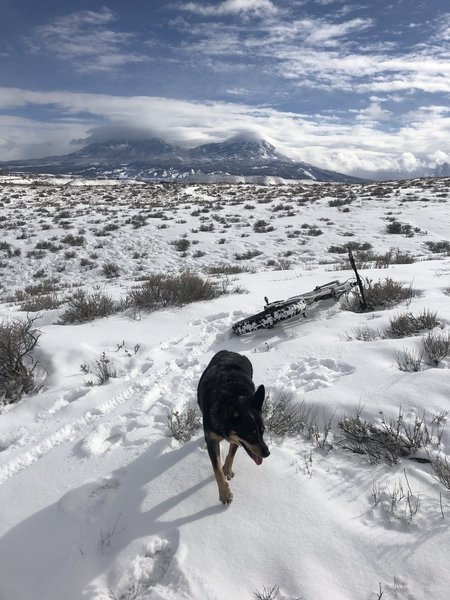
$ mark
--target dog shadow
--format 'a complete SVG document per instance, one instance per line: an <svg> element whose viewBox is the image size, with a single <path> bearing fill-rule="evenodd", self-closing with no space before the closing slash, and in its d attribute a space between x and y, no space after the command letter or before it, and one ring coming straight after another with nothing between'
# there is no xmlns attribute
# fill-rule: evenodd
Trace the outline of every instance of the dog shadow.
<svg viewBox="0 0 450 600"><path fill-rule="evenodd" d="M201 444L201 440L190 441L180 448L168 451L169 440L163 439L157 441L135 461L114 472L106 479L90 482L70 491L55 503L32 515L6 533L0 541L0 580L14 582L14 590L10 590L11 597L21 600L33 597L37 598L75 600L81 599L92 600L99 597L99 589L91 583L103 573L108 572L121 552L136 540L144 538L162 538L169 541L173 554L178 543L181 528L189 524L224 512L222 505L216 504L192 512L192 502L187 501L215 479L211 475L189 486L183 487L189 476L181 462L195 464L195 456ZM36 563L49 567L46 576L36 568ZM174 487L178 487L177 493L164 497ZM183 480L177 479L175 486L173 480L182 471ZM61 567L53 578L55 566Z"/></svg>

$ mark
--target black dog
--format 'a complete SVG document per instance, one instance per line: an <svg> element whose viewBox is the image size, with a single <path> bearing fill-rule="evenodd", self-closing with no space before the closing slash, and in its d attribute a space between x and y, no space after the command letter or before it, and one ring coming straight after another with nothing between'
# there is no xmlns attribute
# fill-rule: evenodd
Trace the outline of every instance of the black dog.
<svg viewBox="0 0 450 600"><path fill-rule="evenodd" d="M233 496L227 481L234 476L232 469L233 460L239 446L242 446L257 465L261 464L263 458L269 456L270 452L263 439L264 427L261 412L265 394L264 386L260 385L256 391L252 380L253 370L252 365L248 358L237 353L224 350L219 352L213 357L200 379L197 392L199 405L203 415L203 427L208 450L218 487L220 501L227 506L231 504ZM229 450L223 468L221 468L220 443L224 438L230 443Z"/></svg>

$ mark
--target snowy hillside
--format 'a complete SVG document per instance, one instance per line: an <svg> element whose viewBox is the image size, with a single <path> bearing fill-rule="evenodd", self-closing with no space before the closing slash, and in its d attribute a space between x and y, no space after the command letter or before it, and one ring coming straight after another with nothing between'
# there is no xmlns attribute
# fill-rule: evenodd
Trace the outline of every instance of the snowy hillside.
<svg viewBox="0 0 450 600"><path fill-rule="evenodd" d="M286 600L443 600L448 597L450 548L450 434L445 424L450 405L450 354L433 364L421 350L428 335L444 340L450 331L450 179L372 184L297 184L288 186L119 184L57 179L20 180L3 177L0 182L0 326L32 318L41 335L32 353L39 390L0 408L0 600L250 600L256 598ZM200 428L186 443L172 438L167 419L195 405L197 382L213 354L223 348L243 353L253 362L255 383L267 386L270 407L282 401L302 415L304 425L293 435L280 435L270 426L265 435L272 454L258 468L241 449L236 456L232 507L221 506ZM265 300L288 298L334 279L344 281L353 275L346 262L346 246L351 243L363 276L373 284L389 278L417 291L404 301L364 313L353 312L330 300L313 305L305 315L269 329L238 337L230 332L232 323L260 310ZM60 323L72 297L80 292L102 294L117 303L154 273L174 275L186 271L200 275L224 292L215 299L148 312L124 305L108 316L83 323ZM378 431L400 430L397 440L405 449L413 436L418 446L388 459L350 450L345 426L369 423ZM391 329L405 313L434 322L400 337ZM404 357L419 358L416 372L400 369ZM101 384L98 366L108 367L111 377ZM429 460L442 467L440 479Z"/></svg>

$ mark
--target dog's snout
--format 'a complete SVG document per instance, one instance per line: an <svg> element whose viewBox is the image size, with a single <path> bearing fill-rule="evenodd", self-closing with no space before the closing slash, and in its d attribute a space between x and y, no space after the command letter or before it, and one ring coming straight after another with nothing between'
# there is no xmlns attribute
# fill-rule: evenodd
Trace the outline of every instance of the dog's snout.
<svg viewBox="0 0 450 600"><path fill-rule="evenodd" d="M262 456L263 458L267 458L270 454L270 452L267 446L264 446L262 449Z"/></svg>

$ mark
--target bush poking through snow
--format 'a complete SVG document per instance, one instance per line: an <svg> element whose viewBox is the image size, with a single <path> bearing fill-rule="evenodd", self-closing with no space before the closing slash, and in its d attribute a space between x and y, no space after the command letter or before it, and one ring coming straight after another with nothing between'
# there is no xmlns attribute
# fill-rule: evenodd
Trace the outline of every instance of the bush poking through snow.
<svg viewBox="0 0 450 600"><path fill-rule="evenodd" d="M105 352L103 352L99 359L96 360L95 367L91 370L91 366L87 363L80 366L81 370L86 374L90 374L92 372L97 378L97 385L102 385L107 382L110 378L114 378L118 377L117 371L111 360L107 357ZM93 386L95 383L91 380L87 381L87 385Z"/></svg>
<svg viewBox="0 0 450 600"><path fill-rule="evenodd" d="M439 332L432 332L422 339L423 352L428 362L434 366L438 366L439 362L448 356L450 352L450 335Z"/></svg>
<svg viewBox="0 0 450 600"><path fill-rule="evenodd" d="M109 316L118 310L117 305L110 296L99 291L95 291L88 293L79 288L67 301L67 308L59 315L58 324L77 323L82 323L91 321L97 318Z"/></svg>
<svg viewBox="0 0 450 600"><path fill-rule="evenodd" d="M420 371L423 356L423 352L418 352L414 350L405 349L401 351L395 351L394 355L396 360L397 365L400 370L406 372L416 372Z"/></svg>
<svg viewBox="0 0 450 600"><path fill-rule="evenodd" d="M180 411L175 410L167 415L167 423L171 437L180 442L185 443L189 441L193 435L195 435L201 426L201 418L199 410L196 406L189 406L180 412Z"/></svg>
<svg viewBox="0 0 450 600"><path fill-rule="evenodd" d="M189 248L191 244L191 242L187 239L185 238L181 238L173 241L172 244L178 252L186 252Z"/></svg>
<svg viewBox="0 0 450 600"><path fill-rule="evenodd" d="M439 454L434 457L430 458L432 467L434 472L433 477L443 484L446 489L450 491L450 465L446 456L442 457L443 456Z"/></svg>
<svg viewBox="0 0 450 600"><path fill-rule="evenodd" d="M366 283L364 291L367 307L366 311L372 311L376 309L385 309L395 305L403 301L409 301L413 298L421 294L421 292L413 288L412 285L406 286L403 283L395 281L387 277L384 281L380 281L373 283L370 279ZM341 301L342 308L353 312L363 312L361 305L359 294L352 292Z"/></svg>
<svg viewBox="0 0 450 600"><path fill-rule="evenodd" d="M111 362L111 360L107 357L105 352L103 352L99 359L97 359L95 364L94 373L96 376L98 385L102 385L107 382L111 378L117 378L117 371L115 367Z"/></svg>
<svg viewBox="0 0 450 600"><path fill-rule="evenodd" d="M109 261L110 262L105 262L102 267L102 272L105 277L109 279L117 278L120 274L120 269L118 265L116 263Z"/></svg>
<svg viewBox="0 0 450 600"><path fill-rule="evenodd" d="M277 586L273 586L272 588L268 588L264 587L262 591L255 591L254 594L256 600L274 600L278 597L279 591L279 587Z"/></svg>
<svg viewBox="0 0 450 600"><path fill-rule="evenodd" d="M352 333L346 333L344 338L348 341L356 340L361 341L368 342L381 339L383 337L379 330L370 328L366 326L364 326L355 329Z"/></svg>
<svg viewBox="0 0 450 600"><path fill-rule="evenodd" d="M274 231L274 227L269 224L271 223L269 223L263 219L258 219L260 220L255 221L253 225L253 228L254 232L259 233L264 233Z"/></svg>
<svg viewBox="0 0 450 600"><path fill-rule="evenodd" d="M386 330L384 336L390 338L401 338L418 334L420 331L428 329L429 330L433 329L439 325L439 321L435 312L434 313L428 310L425 310L417 316L415 316L411 313L403 313L398 315L390 320L390 325Z"/></svg>
<svg viewBox="0 0 450 600"><path fill-rule="evenodd" d="M63 298L56 294L45 294L47 295L32 296L24 300L20 305L20 310L26 312L38 312L48 310L52 310L58 308L63 304L64 300Z"/></svg>
<svg viewBox="0 0 450 600"><path fill-rule="evenodd" d="M359 412L354 416L346 417L337 423L344 435L343 439L337 440L337 445L352 452L366 456L370 464L382 461L391 464L397 463L399 458L409 456L415 453L419 448L424 447L430 442L430 434L424 416L415 416L414 421L404 419L402 411L400 409L398 417L389 423L385 422L374 424L361 419Z"/></svg>
<svg viewBox="0 0 450 600"><path fill-rule="evenodd" d="M407 487L406 490L401 479L392 489L388 484L382 486L379 482L377 485L373 484L372 496L375 507L380 507L385 522L390 525L395 521L411 523L419 510L420 504L420 500L419 495L413 494L406 475L406 471L404 471L406 480Z"/></svg>
<svg viewBox="0 0 450 600"><path fill-rule="evenodd" d="M280 437L298 435L305 428L305 421L301 406L293 402L289 396L285 395L281 395L278 399L273 402L266 402L266 408L267 414L265 418L266 429L271 435Z"/></svg>
<svg viewBox="0 0 450 600"><path fill-rule="evenodd" d="M37 387L34 376L34 372L37 364L32 357L32 353L38 342L41 332L33 326L37 317L28 317L23 321L15 321L0 323L0 405L16 402L21 399L22 395L35 391Z"/></svg>
<svg viewBox="0 0 450 600"><path fill-rule="evenodd" d="M307 406L305 402L298 403L293 400L290 394L285 393L281 393L278 398L274 400L268 395L263 406L263 414L266 431L273 436L279 437L290 436L301 434L316 415L311 406Z"/></svg>
<svg viewBox="0 0 450 600"><path fill-rule="evenodd" d="M170 306L182 306L194 302L214 299L221 294L210 280L206 280L194 274L186 272L176 276L172 276L161 274L155 274L150 276L138 287L133 288L128 292L127 301L127 305L135 309L152 310L156 310Z"/></svg>

